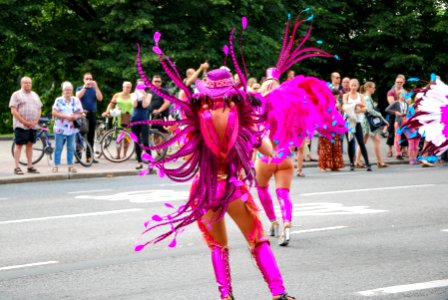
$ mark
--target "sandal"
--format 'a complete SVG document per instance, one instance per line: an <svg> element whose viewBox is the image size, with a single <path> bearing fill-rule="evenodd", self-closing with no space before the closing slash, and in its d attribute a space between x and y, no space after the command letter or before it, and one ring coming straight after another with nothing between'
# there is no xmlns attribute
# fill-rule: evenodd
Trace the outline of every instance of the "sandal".
<svg viewBox="0 0 448 300"><path fill-rule="evenodd" d="M290 296L286 293L278 296L281 296L275 300L287 300L296 299L295 297L291 296Z"/></svg>
<svg viewBox="0 0 448 300"><path fill-rule="evenodd" d="M387 153L387 157L392 157L393 155L391 151L388 151Z"/></svg>
<svg viewBox="0 0 448 300"><path fill-rule="evenodd" d="M40 174L40 172L36 169L33 167L29 168L27 168L27 172L33 174Z"/></svg>
<svg viewBox="0 0 448 300"><path fill-rule="evenodd" d="M297 171L296 176L301 177L305 177L305 173L304 175L303 172L298 172Z"/></svg>
<svg viewBox="0 0 448 300"><path fill-rule="evenodd" d="M24 175L23 170L22 172L21 168L17 167L19 168L15 168L14 170L14 174L17 175Z"/></svg>

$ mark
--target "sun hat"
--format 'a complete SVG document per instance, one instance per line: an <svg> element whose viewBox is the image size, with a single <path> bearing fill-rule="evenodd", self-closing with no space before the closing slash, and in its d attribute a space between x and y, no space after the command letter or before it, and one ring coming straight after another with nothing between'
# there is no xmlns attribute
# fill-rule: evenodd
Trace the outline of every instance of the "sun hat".
<svg viewBox="0 0 448 300"><path fill-rule="evenodd" d="M206 94L213 98L216 98L225 94L234 88L234 83L232 78L232 74L228 71L220 68L221 69L216 69L208 72L206 77L202 80L198 80L194 83L196 87L200 93Z"/></svg>

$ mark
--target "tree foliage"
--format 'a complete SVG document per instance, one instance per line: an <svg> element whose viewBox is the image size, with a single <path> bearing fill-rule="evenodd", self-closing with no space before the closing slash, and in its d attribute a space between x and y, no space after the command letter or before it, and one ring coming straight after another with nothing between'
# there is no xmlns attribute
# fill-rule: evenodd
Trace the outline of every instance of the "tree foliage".
<svg viewBox="0 0 448 300"><path fill-rule="evenodd" d="M294 66L295 72L316 76L328 81L330 72L338 71L343 75L376 82L380 89L378 96L380 103L384 103L386 90L392 85L395 75L401 73L414 77L427 78L432 71L446 77L448 66L448 57L445 53L448 43L447 0L400 1L396 0L362 0L341 2L324 0L314 2L282 0L259 1L243 0L180 0L176 1L160 0L145 1L105 0L1 0L0 5L0 67L1 75L0 87L4 92L4 96L0 102L1 116L0 132L11 132L11 118L8 106L10 94L19 88L19 79L26 74L33 79L33 88L41 97L44 103L44 112L48 113L54 100L60 93L60 82L68 80L80 86L83 72L91 71L102 89L106 100L100 108L104 108L111 96L120 89L122 80L137 80L135 64L136 44L142 44L144 66L148 74L163 73L151 49L153 32L158 31L162 33L161 46L183 73L188 67L196 67L206 59L213 68L223 64L222 45L227 44L230 30L235 25L239 31L241 16L248 16L249 25L244 35L244 52L250 75L260 78L267 67L275 65L282 38L286 18L289 12L292 16L305 7L309 7L315 16L313 26L313 40L324 40L323 49L340 56L341 60L314 58Z"/></svg>

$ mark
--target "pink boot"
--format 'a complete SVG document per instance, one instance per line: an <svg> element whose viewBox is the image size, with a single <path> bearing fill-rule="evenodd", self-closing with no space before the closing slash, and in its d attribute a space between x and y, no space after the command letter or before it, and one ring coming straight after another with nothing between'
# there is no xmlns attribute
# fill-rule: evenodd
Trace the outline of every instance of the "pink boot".
<svg viewBox="0 0 448 300"><path fill-rule="evenodd" d="M277 197L280 204L282 215L283 222L287 222L291 223L292 219L292 202L290 198L289 191L289 189L283 188L277 188L276 191Z"/></svg>
<svg viewBox="0 0 448 300"><path fill-rule="evenodd" d="M262 205L269 220L272 222L276 220L276 216L274 211L273 202L272 198L269 192L269 185L264 187L257 186L257 190L260 201Z"/></svg>
<svg viewBox="0 0 448 300"><path fill-rule="evenodd" d="M287 223L291 224L292 218L292 202L290 198L289 189L283 188L279 188L275 190L279 201L282 213L282 218L284 223L289 222ZM279 244L281 246L286 246L289 244L290 238L290 228L285 227L281 236L280 235Z"/></svg>
<svg viewBox="0 0 448 300"><path fill-rule="evenodd" d="M279 236L279 225L277 221L276 223L276 217L273 205L273 201L271 196L269 192L269 184L268 186L262 187L257 186L257 190L260 201L263 207L268 218L271 222L270 232L270 236L280 237Z"/></svg>
<svg viewBox="0 0 448 300"><path fill-rule="evenodd" d="M211 256L215 274L216 280L220 294L222 300L223 299L230 296L231 299L233 299L232 292L230 271L229 258L229 250L225 247L221 248L221 247L216 246L212 248Z"/></svg>
<svg viewBox="0 0 448 300"><path fill-rule="evenodd" d="M251 250L252 254L255 259L257 264L273 296L281 295L285 294L285 289L283 285L283 280L276 262L275 258L271 249L268 241L263 241L255 245L255 247Z"/></svg>

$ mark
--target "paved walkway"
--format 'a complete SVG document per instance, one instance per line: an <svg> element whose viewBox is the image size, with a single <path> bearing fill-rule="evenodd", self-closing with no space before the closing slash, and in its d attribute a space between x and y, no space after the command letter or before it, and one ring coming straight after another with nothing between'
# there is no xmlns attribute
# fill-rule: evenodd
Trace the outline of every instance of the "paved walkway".
<svg viewBox="0 0 448 300"><path fill-rule="evenodd" d="M135 168L137 164L134 157L125 162L119 163L113 163L108 161L104 158L100 158L98 164L94 164L90 167L84 167L78 164L74 164L78 172L77 174L68 174L66 163L65 154L62 155L62 164L58 173L52 173L51 169L54 162L48 160L46 156L34 167L40 171L40 174L26 174L26 166L21 167L26 175L15 175L13 171L14 169L14 163L11 151L12 140L4 138L0 140L0 167L0 184L40 181L57 180L64 180L76 178L107 177L137 175L138 173ZM381 146L384 161L388 164L399 164L408 162L399 161L394 158L386 158L387 147L383 138ZM376 160L373 149L373 144L370 140L367 145L370 160L373 166L373 171L375 171ZM316 152L317 150L317 138L314 138L312 144L312 154L313 158L317 158ZM317 162L304 162L304 168L317 167ZM344 153L344 159L348 167L348 160L348 156ZM344 146L346 150L346 141Z"/></svg>

